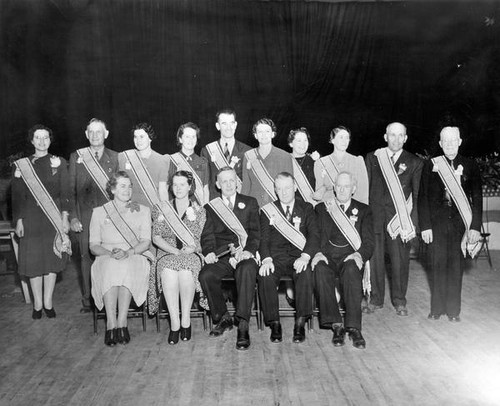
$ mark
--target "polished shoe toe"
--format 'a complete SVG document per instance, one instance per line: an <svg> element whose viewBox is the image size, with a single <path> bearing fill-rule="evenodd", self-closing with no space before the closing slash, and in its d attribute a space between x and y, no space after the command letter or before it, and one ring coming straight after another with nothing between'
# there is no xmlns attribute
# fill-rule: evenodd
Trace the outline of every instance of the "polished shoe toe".
<svg viewBox="0 0 500 406"><path fill-rule="evenodd" d="M437 314L429 313L428 317L426 318L434 320L439 320L441 315L439 314Z"/></svg>
<svg viewBox="0 0 500 406"><path fill-rule="evenodd" d="M233 327L233 322L231 318L223 318L216 324L209 334L210 337L218 337L222 335L225 331L230 331Z"/></svg>
<svg viewBox="0 0 500 406"><path fill-rule="evenodd" d="M278 343L282 341L282 329L280 321L270 322L271 333L270 337L270 341L274 343Z"/></svg>
<svg viewBox="0 0 500 406"><path fill-rule="evenodd" d="M354 347L360 349L365 349L366 347L366 342L361 333L361 331L355 328L350 328L352 329L348 329L349 337L352 342Z"/></svg>
<svg viewBox="0 0 500 406"><path fill-rule="evenodd" d="M460 322L461 320L459 316L448 316L448 320L451 322Z"/></svg>
<svg viewBox="0 0 500 406"><path fill-rule="evenodd" d="M168 342L170 345L174 345L178 343L180 330L176 330L176 331L171 330L168 337Z"/></svg>
<svg viewBox="0 0 500 406"><path fill-rule="evenodd" d="M343 326L339 325L336 325L332 327L333 332L333 336L332 341L333 345L339 347L339 346L343 346L345 343L345 330Z"/></svg>
<svg viewBox="0 0 500 406"><path fill-rule="evenodd" d="M242 328L240 324L237 331L237 336L236 349L239 350L247 350L250 346L250 339L249 335L248 326Z"/></svg>
<svg viewBox="0 0 500 406"><path fill-rule="evenodd" d="M37 320L37 319L41 319L42 317L42 309L38 310L33 309L32 314L32 319Z"/></svg>
<svg viewBox="0 0 500 406"><path fill-rule="evenodd" d="M306 318L304 317L298 317L295 322L293 333L293 342L297 343L301 343L305 341L305 328Z"/></svg>
<svg viewBox="0 0 500 406"><path fill-rule="evenodd" d="M183 327L181 327L180 332L180 336L182 341L188 341L191 339L191 335L192 331L191 330L191 326L185 328Z"/></svg>
<svg viewBox="0 0 500 406"><path fill-rule="evenodd" d="M110 346L115 346L117 342L117 329L108 329L110 330L106 330L104 341L105 345Z"/></svg>

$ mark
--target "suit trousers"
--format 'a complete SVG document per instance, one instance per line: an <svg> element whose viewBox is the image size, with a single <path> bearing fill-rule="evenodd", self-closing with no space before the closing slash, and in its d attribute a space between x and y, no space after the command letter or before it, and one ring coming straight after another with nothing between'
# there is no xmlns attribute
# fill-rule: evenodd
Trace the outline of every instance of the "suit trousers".
<svg viewBox="0 0 500 406"><path fill-rule="evenodd" d="M310 263L305 270L300 273L296 273L293 264L296 258L291 257L287 254L280 254L272 257L275 268L274 273L267 276L258 276L258 282L259 296L261 301L265 324L275 321L279 321L279 308L278 287L282 275L287 275L292 276L295 288L295 297L296 317L310 317L312 314L312 274Z"/></svg>
<svg viewBox="0 0 500 406"><path fill-rule="evenodd" d="M345 309L345 315L344 326L347 328L355 328L361 331L361 320L362 316L361 312L362 290L362 270L359 269L354 260L350 260L343 262L345 256L340 259L335 260L328 257L328 265L323 261L319 262L316 266L313 272L315 291L319 306L320 318L320 325L330 327L334 323L343 323L335 293L336 283L337 278L340 282L339 291L344 301Z"/></svg>
<svg viewBox="0 0 500 406"><path fill-rule="evenodd" d="M225 257L213 264L208 264L203 267L199 275L199 280L202 288L208 300L213 322L218 323L227 311L227 307L224 298L221 280L226 277L234 277L237 291L236 310L235 317L249 322L250 318L258 270L258 265L254 259L249 259L239 262L234 270L229 263L229 257Z"/></svg>
<svg viewBox="0 0 500 406"><path fill-rule="evenodd" d="M463 254L461 250L461 240L465 230L461 218L451 219L443 218L439 225L433 228L433 242L429 245L430 260L432 272L431 289L431 313L437 315L446 314L451 317L456 317L460 314L461 308L461 296L463 273L464 261Z"/></svg>
<svg viewBox="0 0 500 406"><path fill-rule="evenodd" d="M375 233L375 245L373 255L370 261L371 265L371 285L372 289L371 296L371 303L375 305L383 305L385 297L385 277L386 273L385 262L385 253L387 252L389 256L391 264L391 276L390 280L391 294L391 299L393 306L406 306L406 294L408 285L409 273L409 258L411 243L403 243L399 236L393 240L385 230L381 233Z"/></svg>
<svg viewBox="0 0 500 406"><path fill-rule="evenodd" d="M91 302L91 269L94 259L94 258L89 249L89 230L92 211L88 212L82 212L79 220L82 224L83 229L81 233L77 233L80 253L80 280L82 295L82 304L90 306Z"/></svg>

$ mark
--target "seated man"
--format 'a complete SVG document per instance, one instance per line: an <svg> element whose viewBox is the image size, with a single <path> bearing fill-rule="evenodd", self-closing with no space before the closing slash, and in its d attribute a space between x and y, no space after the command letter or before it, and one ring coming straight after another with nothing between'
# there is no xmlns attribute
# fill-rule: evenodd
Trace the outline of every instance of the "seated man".
<svg viewBox="0 0 500 406"><path fill-rule="evenodd" d="M323 327L331 327L333 331L333 345L338 346L344 345L345 331L347 330L354 346L361 349L366 347L366 343L361 333L361 325L362 275L364 263L371 257L374 246L373 223L371 209L366 205L351 198L356 189L356 180L350 172L341 172L337 175L334 189L336 198L317 205L317 218L321 232L320 252L316 254L312 261L315 289L319 304L320 316L320 322ZM345 320L343 324L335 292L336 279L340 279L340 289L345 305Z"/></svg>
<svg viewBox="0 0 500 406"><path fill-rule="evenodd" d="M259 246L260 240L259 208L255 198L237 193L237 178L235 170L230 167L222 167L217 176L217 187L221 189L221 197L217 197L205 205L206 213L206 222L201 237L202 252L205 257L206 264L202 269L199 275L199 281L208 300L213 322L216 324L210 333L210 337L218 337L228 330L232 329L233 322L227 310L221 285L222 278L234 276L237 290L237 298L235 318L238 323L238 336L236 346L238 350L246 350L250 345L248 326L254 294L258 266L254 257ZM227 246L231 246L230 252Z"/></svg>
<svg viewBox="0 0 500 406"><path fill-rule="evenodd" d="M287 172L282 172L277 175L274 182L278 200L267 204L262 207L261 219L261 235L260 254L263 259L258 278L259 294L263 310L265 323L271 327L271 342L282 342L282 330L279 316L278 293L277 289L282 275L291 275L294 281L296 297L296 317L293 335L293 341L298 343L305 341L305 323L312 313L312 281L311 268L309 261L316 252L319 241L319 231L317 226L315 213L311 204L295 198L296 187L293 176Z"/></svg>

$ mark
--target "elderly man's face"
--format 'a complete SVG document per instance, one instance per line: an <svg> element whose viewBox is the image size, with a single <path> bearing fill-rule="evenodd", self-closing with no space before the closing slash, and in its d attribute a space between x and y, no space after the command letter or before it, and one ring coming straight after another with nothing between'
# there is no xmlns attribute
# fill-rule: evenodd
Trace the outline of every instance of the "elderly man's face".
<svg viewBox="0 0 500 406"><path fill-rule="evenodd" d="M287 205L293 202L295 197L296 187L292 178L288 177L280 177L275 180L275 190L278 197L281 203Z"/></svg>
<svg viewBox="0 0 500 406"><path fill-rule="evenodd" d="M237 189L237 183L236 172L233 170L227 170L218 174L217 179L216 185L221 189L222 196L226 197L230 197L236 193Z"/></svg>
<svg viewBox="0 0 500 406"><path fill-rule="evenodd" d="M336 180L335 187L335 192L337 200L342 204L346 203L350 200L352 195L355 191L355 186L352 181L351 177L349 175L344 173L339 175Z"/></svg>
<svg viewBox="0 0 500 406"><path fill-rule="evenodd" d="M86 136L89 141L90 145L94 147L102 147L106 138L107 138L109 133L106 129L103 123L99 122L92 122L87 128L86 132Z"/></svg>
<svg viewBox="0 0 500 406"><path fill-rule="evenodd" d="M393 123L388 126L385 136L384 134L384 139L387 143L390 150L395 153L402 149L404 144L407 140L406 129L402 124L398 123Z"/></svg>
<svg viewBox="0 0 500 406"><path fill-rule="evenodd" d="M458 127L446 127L441 130L440 135L440 139L439 144L442 149L445 156L449 159L454 159L458 153L459 147L462 141L460 137L460 133Z"/></svg>
<svg viewBox="0 0 500 406"><path fill-rule="evenodd" d="M216 126L217 129L220 133L222 138L233 138L237 127L237 123L234 116L235 115L222 113L219 116Z"/></svg>

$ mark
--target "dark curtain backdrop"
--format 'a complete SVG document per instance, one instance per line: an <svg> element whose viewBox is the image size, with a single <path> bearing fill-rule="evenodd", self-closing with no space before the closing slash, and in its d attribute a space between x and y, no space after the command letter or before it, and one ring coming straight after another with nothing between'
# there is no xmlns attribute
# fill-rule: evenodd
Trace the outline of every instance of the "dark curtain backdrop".
<svg viewBox="0 0 500 406"><path fill-rule="evenodd" d="M287 149L286 138L291 127L306 126L312 134L312 148L329 154L328 134L333 126L343 124L353 129L351 152L362 154L382 145L385 126L392 121L401 121L409 127L408 149L417 152L433 149L436 122L445 111L456 113L463 121L468 139L464 146L470 155L499 150L500 110L500 40L497 2L353 2L341 3L288 1L198 0L150 0L55 0L51 1L1 0L0 5L0 57L1 155L6 156L26 147L24 140L28 127L39 122L53 128L58 139L52 150L66 157L72 150L87 145L84 135L85 124L92 117L104 118L110 131L108 146L116 150L133 147L130 129L138 121L149 121L159 136L152 146L160 153L176 152L175 131L182 122L193 121L201 127L201 146L217 138L214 115L218 108L229 106L237 111L239 124L236 137L252 145L256 144L251 134L252 124L261 117L273 118L278 127L277 145Z"/></svg>

